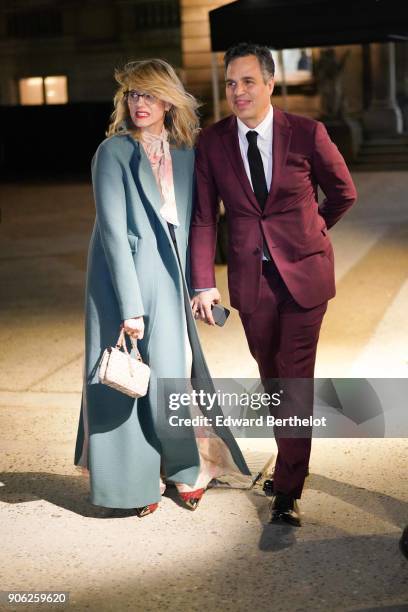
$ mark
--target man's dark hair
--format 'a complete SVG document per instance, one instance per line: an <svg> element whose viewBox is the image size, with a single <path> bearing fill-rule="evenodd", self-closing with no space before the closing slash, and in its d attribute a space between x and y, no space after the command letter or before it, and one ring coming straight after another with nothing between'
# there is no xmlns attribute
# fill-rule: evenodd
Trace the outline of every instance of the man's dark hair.
<svg viewBox="0 0 408 612"><path fill-rule="evenodd" d="M265 82L274 76L275 72L275 64L270 50L268 47L250 43L243 42L229 48L226 52L224 58L224 67L226 71L229 64L235 59L252 55L256 56L259 62L261 70L263 74Z"/></svg>

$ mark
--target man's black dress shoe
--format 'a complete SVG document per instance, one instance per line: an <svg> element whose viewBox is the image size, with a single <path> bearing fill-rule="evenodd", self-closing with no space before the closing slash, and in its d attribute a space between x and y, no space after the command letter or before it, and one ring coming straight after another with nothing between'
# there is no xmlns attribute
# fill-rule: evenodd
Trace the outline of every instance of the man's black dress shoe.
<svg viewBox="0 0 408 612"><path fill-rule="evenodd" d="M284 522L296 527L300 527L301 525L300 513L298 505L294 498L285 494L277 493L274 497L271 504L271 514L270 523L274 524Z"/></svg>
<svg viewBox="0 0 408 612"><path fill-rule="evenodd" d="M274 486L273 475L272 473L271 478L265 480L263 484L263 488L262 489L266 496L270 497L274 495ZM306 476L307 478L310 474L309 467L307 469Z"/></svg>
<svg viewBox="0 0 408 612"><path fill-rule="evenodd" d="M406 526L404 530L399 543L400 549L404 556L408 558L408 526Z"/></svg>

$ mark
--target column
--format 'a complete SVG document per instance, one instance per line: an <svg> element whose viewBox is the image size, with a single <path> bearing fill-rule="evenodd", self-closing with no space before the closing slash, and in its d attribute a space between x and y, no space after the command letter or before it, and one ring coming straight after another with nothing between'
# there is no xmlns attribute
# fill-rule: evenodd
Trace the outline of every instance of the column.
<svg viewBox="0 0 408 612"><path fill-rule="evenodd" d="M365 132L370 136L379 137L395 136L402 133L402 113L397 103L396 96L395 55L395 48L394 43L375 43L370 45L371 79L372 77L372 98L370 106L363 116L363 124Z"/></svg>
<svg viewBox="0 0 408 612"><path fill-rule="evenodd" d="M401 41L395 45L396 49L396 70L397 92L397 98L403 117L403 129L406 134L408 131L408 41Z"/></svg>

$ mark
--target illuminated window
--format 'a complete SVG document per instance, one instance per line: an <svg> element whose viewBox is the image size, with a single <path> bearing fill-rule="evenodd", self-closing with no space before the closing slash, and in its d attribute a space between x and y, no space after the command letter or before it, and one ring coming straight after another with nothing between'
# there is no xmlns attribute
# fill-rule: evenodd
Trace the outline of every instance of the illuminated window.
<svg viewBox="0 0 408 612"><path fill-rule="evenodd" d="M312 54L311 49L287 49L282 52L285 76L285 80L288 85L296 85L313 81L313 77ZM276 68L275 79L278 84L282 82L282 69L277 52L276 51L272 53L275 60Z"/></svg>
<svg viewBox="0 0 408 612"><path fill-rule="evenodd" d="M49 76L44 79L46 104L64 104L68 102L67 93L67 78L64 76Z"/></svg>
<svg viewBox="0 0 408 612"><path fill-rule="evenodd" d="M42 77L32 77L30 78L22 79L19 81L20 103L24 105L36 105L44 103L43 82Z"/></svg>
<svg viewBox="0 0 408 612"><path fill-rule="evenodd" d="M67 86L67 78L64 76L50 76L46 77L33 77L20 79L19 83L20 103L23 105L62 104L68 103Z"/></svg>

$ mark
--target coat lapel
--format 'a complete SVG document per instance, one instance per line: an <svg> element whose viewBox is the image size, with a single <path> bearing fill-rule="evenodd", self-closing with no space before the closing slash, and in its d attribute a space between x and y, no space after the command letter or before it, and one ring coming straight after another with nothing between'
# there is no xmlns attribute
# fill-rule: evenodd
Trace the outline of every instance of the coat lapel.
<svg viewBox="0 0 408 612"><path fill-rule="evenodd" d="M178 218L180 223L180 227L184 226L188 212L188 205L191 200L191 195L187 192L191 189L192 179L186 174L189 172L193 173L193 165L189 163L190 161L188 153L186 150L170 147L171 157L172 157L173 179Z"/></svg>
<svg viewBox="0 0 408 612"><path fill-rule="evenodd" d="M160 210L162 206L161 197L159 189L149 161L142 146L132 138L138 158L138 162L137 167L133 169L135 178L139 178L139 183L147 199L153 208L157 216L168 234L168 228L167 223L160 214ZM193 173L193 168L189 166L185 150L170 147L172 162L174 187L178 216L181 226L186 217L189 199L189 194L185 191L192 185L185 173L191 170Z"/></svg>
<svg viewBox="0 0 408 612"><path fill-rule="evenodd" d="M185 234L189 230L190 220L187 218L189 206L191 212L191 197L192 177L187 176L189 172L193 173L193 166L190 162L188 152L184 150L170 147L171 156L172 158L173 180L179 226L174 228L176 239L178 246L179 256L182 263L183 269L185 269L186 263L186 252L182 245L186 239Z"/></svg>
<svg viewBox="0 0 408 612"><path fill-rule="evenodd" d="M241 186L244 190L249 200L256 208L259 212L261 208L256 198L246 173L239 146L237 122L235 117L231 117L231 119L221 136L227 155L232 165Z"/></svg>
<svg viewBox="0 0 408 612"><path fill-rule="evenodd" d="M141 145L133 138L129 136L135 147L135 151L137 158L137 163L132 166L133 173L137 186L144 194L147 200L153 209L164 230L170 239L169 229L167 223L160 214L161 204L161 197L157 183L151 168L150 163Z"/></svg>
<svg viewBox="0 0 408 612"><path fill-rule="evenodd" d="M169 241L173 248L172 251L176 259L176 254L167 222L160 213L160 210L162 205L160 192L149 161L142 146L129 135L135 147L135 156L138 158L132 166L133 175L138 188L144 195L146 199L152 208L165 232ZM187 192L191 187L191 177L186 176L188 172L194 172L186 151L170 147L171 157L172 155L173 179L177 210L180 226L175 228L176 237L182 237L186 223L189 224L189 220L187 219L189 203L191 202L191 195ZM185 254L183 250L179 250L181 260L185 265Z"/></svg>
<svg viewBox="0 0 408 612"><path fill-rule="evenodd" d="M274 204L275 197L278 190L283 169L285 165L291 139L291 127L283 112L276 108L274 108L273 129L273 142L272 146L273 152L272 165L272 179L271 186L265 206L265 212Z"/></svg>

